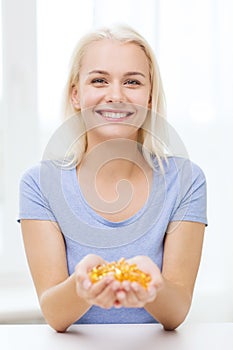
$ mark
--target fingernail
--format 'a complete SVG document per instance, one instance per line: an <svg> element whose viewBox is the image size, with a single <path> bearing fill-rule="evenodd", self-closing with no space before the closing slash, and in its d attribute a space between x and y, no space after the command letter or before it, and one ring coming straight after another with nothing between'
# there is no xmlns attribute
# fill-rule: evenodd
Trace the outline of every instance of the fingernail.
<svg viewBox="0 0 233 350"><path fill-rule="evenodd" d="M87 290L87 288L88 290L91 285L91 282L90 281L86 279L87 280L84 280L83 284L83 288Z"/></svg>
<svg viewBox="0 0 233 350"><path fill-rule="evenodd" d="M120 285L118 282L114 282L116 283L113 283L112 288L113 291L117 291L115 290L119 289Z"/></svg>
<svg viewBox="0 0 233 350"><path fill-rule="evenodd" d="M124 292L122 291L121 291L117 293L117 297L120 301L121 300L125 299L125 295L126 296Z"/></svg>
<svg viewBox="0 0 233 350"><path fill-rule="evenodd" d="M132 283L132 287L134 291L138 291L139 289L138 285L136 283Z"/></svg>
<svg viewBox="0 0 233 350"><path fill-rule="evenodd" d="M123 289L128 292L129 290L130 292L130 285L128 281L123 281L122 286Z"/></svg>

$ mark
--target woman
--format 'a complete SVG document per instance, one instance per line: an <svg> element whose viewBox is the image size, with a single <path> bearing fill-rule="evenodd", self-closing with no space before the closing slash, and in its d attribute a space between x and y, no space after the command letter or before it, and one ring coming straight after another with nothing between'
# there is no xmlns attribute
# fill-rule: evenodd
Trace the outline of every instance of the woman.
<svg viewBox="0 0 233 350"><path fill-rule="evenodd" d="M88 35L81 40L73 56L66 92L66 112L77 124L76 140L62 167L47 160L23 174L20 189L20 219L27 257L44 317L51 326L58 331L65 331L72 323L161 323L166 330L173 330L183 322L190 308L195 281L200 261L206 218L206 195L205 178L200 168L187 159L166 155L163 141L159 139L158 129L165 124L164 96L158 67L150 47L140 35L130 28L122 27L97 31ZM118 260L123 256L129 264L136 263L139 268L151 275L151 281L146 289L136 282L118 281L112 276L106 276L96 283L91 283L88 272L97 265Z"/></svg>

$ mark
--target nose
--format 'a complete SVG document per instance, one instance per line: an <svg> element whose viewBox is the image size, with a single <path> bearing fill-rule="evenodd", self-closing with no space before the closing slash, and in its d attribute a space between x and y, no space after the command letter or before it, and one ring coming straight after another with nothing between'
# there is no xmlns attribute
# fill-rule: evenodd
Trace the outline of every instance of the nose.
<svg viewBox="0 0 233 350"><path fill-rule="evenodd" d="M121 103L125 101L125 98L122 85L119 83L114 83L109 86L105 96L105 99L106 103L110 103L121 102Z"/></svg>

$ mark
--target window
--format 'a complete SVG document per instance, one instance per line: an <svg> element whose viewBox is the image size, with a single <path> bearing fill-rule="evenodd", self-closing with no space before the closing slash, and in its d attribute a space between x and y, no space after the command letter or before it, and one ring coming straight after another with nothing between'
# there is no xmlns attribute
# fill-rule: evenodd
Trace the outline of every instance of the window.
<svg viewBox="0 0 233 350"><path fill-rule="evenodd" d="M92 28L93 20L93 1L89 0L80 2L76 0L63 1L49 0L51 1L41 0L37 0L37 30L38 74L38 105L39 123L45 142L42 141L42 149L48 136L48 133L54 131L56 126L61 122L61 105L63 89L66 81L70 57L79 38Z"/></svg>
<svg viewBox="0 0 233 350"><path fill-rule="evenodd" d="M144 6L144 1L137 1L137 9L135 9L135 0L129 0L128 1L120 0L115 2L106 0L92 0L84 1L70 0L68 4L67 1L45 0L39 0L37 3L37 30L38 64L38 105L39 121L41 129L41 153L46 145L49 136L61 122L61 105L63 89L66 81L70 57L76 44L81 36L96 27L106 26L116 22L128 23L144 33L148 40L155 44L156 25L155 18L157 14L156 7L156 2L152 0L147 0L147 6ZM140 12L140 16L136 15Z"/></svg>

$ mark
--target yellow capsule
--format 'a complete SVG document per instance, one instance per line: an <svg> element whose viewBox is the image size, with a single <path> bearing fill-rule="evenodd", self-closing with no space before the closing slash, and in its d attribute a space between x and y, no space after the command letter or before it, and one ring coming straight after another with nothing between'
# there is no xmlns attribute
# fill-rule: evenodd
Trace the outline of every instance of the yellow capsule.
<svg viewBox="0 0 233 350"><path fill-rule="evenodd" d="M131 282L136 282L140 284L145 288L147 288L147 284L151 281L151 276L142 271L138 269L136 264L129 265L125 260L125 258L121 258L119 261L101 265L98 265L92 269L89 275L92 282L93 283L97 282L99 280L110 273L113 274L115 279L121 281L127 280Z"/></svg>

